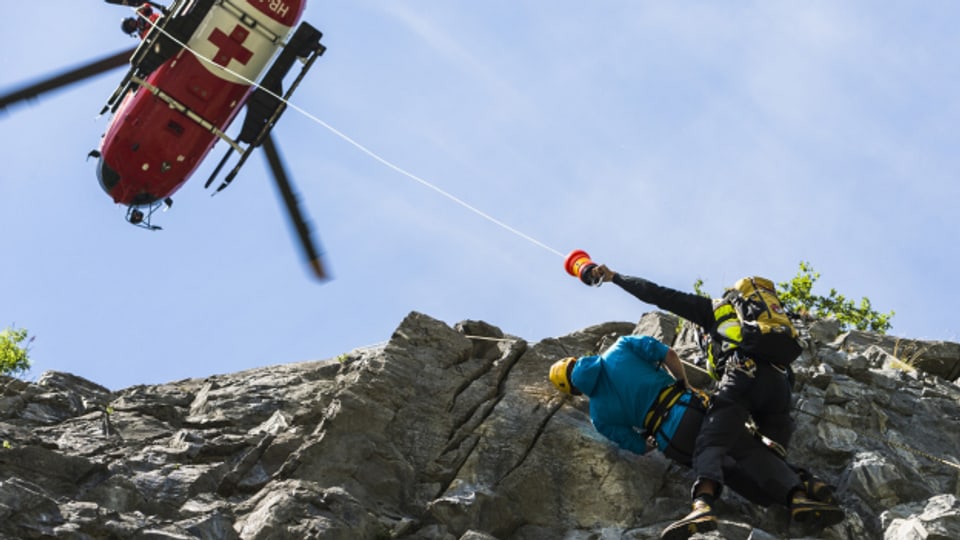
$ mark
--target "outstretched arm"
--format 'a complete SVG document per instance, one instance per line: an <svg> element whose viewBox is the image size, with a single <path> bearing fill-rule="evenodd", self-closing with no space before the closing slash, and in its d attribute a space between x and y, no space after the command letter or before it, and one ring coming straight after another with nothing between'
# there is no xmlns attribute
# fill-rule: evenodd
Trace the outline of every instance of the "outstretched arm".
<svg viewBox="0 0 960 540"><path fill-rule="evenodd" d="M659 285L642 278L623 275L613 271L605 265L600 265L591 270L605 282L611 281L643 302L656 306L704 327L709 328L714 322L712 303L710 299L693 293L687 293Z"/></svg>

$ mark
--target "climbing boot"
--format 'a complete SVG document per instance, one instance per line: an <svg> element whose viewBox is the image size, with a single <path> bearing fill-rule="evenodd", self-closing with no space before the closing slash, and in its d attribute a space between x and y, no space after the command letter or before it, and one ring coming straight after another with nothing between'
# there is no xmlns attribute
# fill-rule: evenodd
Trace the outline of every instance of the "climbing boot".
<svg viewBox="0 0 960 540"><path fill-rule="evenodd" d="M808 497L817 501L833 505L838 504L832 487L820 479L813 476L810 476L803 481L803 487Z"/></svg>
<svg viewBox="0 0 960 540"><path fill-rule="evenodd" d="M664 529L660 536L661 540L685 540L697 533L712 531L717 530L717 521L711 506L705 501L701 499L696 499L693 503L693 507L692 512L682 519L673 523Z"/></svg>
<svg viewBox="0 0 960 540"><path fill-rule="evenodd" d="M793 496L790 506L791 517L794 522L821 528L832 526L843 521L845 517L844 511L836 505L811 499L801 492Z"/></svg>

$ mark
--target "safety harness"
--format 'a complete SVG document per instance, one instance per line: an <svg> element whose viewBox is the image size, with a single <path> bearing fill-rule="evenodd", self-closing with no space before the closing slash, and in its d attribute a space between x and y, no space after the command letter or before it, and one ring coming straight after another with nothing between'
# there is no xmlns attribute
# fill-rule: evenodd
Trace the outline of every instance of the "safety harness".
<svg viewBox="0 0 960 540"><path fill-rule="evenodd" d="M670 409L679 399L683 395L685 388L681 380L676 383L666 387L659 393L656 399L645 417L644 422L645 437L654 436L659 430L661 425L666 418Z"/></svg>
<svg viewBox="0 0 960 540"><path fill-rule="evenodd" d="M682 380L662 389L645 417L644 426L644 437L656 437L661 428L664 421L671 413L675 406L681 407L674 414L683 414L675 432L669 437L663 436L666 445L659 447L665 456L682 464L691 464L694 442L709 403L709 398L705 393L698 391L688 392Z"/></svg>

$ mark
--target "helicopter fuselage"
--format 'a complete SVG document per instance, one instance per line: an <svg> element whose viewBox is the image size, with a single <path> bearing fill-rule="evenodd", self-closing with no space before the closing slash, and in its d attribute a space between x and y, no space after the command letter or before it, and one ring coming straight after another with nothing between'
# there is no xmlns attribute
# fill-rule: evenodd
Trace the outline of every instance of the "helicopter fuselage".
<svg viewBox="0 0 960 540"><path fill-rule="evenodd" d="M190 178L219 139L235 144L224 133L243 107L253 88L301 17L307 0L227 0L212 5L183 47L142 79L135 77L114 111L100 145L98 174L101 185L116 203L132 207L147 206L168 198Z"/></svg>

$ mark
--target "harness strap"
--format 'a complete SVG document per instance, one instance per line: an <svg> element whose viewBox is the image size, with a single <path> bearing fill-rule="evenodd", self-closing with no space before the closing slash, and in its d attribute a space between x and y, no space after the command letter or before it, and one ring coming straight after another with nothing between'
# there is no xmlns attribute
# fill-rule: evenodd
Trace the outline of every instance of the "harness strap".
<svg viewBox="0 0 960 540"><path fill-rule="evenodd" d="M660 449L666 457L685 465L692 466L692 457L694 452L696 439L701 427L706 411L700 396L692 394L687 402L678 402L677 407L681 408L681 419L674 433L669 437L664 436Z"/></svg>
<svg viewBox="0 0 960 540"><path fill-rule="evenodd" d="M680 381L676 383L666 387L660 392L644 419L644 429L647 436L657 433L670 408L676 403L683 394L685 389Z"/></svg>
<svg viewBox="0 0 960 540"><path fill-rule="evenodd" d="M645 433L645 436L658 437L657 445L665 456L682 464L691 465L695 442L708 406L709 397L701 391L686 392L680 383L664 389L658 398L662 398L651 409L651 413L647 415L650 420L647 424L649 430L651 427L654 431ZM662 423L671 414L680 414L680 420L674 432L668 436L662 431ZM654 418L660 408L666 409L658 418ZM662 407L657 406L673 402L672 406Z"/></svg>

